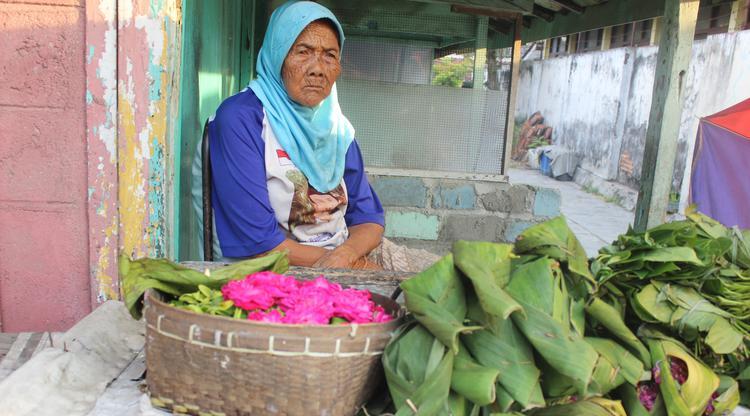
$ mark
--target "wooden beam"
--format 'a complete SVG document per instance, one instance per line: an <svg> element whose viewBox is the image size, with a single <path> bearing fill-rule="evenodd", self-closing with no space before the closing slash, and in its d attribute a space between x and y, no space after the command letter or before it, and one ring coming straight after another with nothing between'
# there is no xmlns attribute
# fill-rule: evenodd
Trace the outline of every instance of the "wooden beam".
<svg viewBox="0 0 750 416"><path fill-rule="evenodd" d="M515 124L515 114L518 91L518 86L520 74L522 41L522 25L523 23L522 16L518 15L514 25L514 37L512 53L510 86L509 87L506 124L505 133L505 140L503 153L502 174L506 176L510 163L512 152Z"/></svg>
<svg viewBox="0 0 750 416"><path fill-rule="evenodd" d="M502 19L509 20L515 19L515 16L519 13L515 12L511 12L489 8L483 7L477 7L458 5L451 5L451 12L456 13L466 14L480 16L485 16L489 17Z"/></svg>
<svg viewBox="0 0 750 416"><path fill-rule="evenodd" d="M729 24L728 31L733 32L743 30L747 23L748 14L748 9L750 6L750 1L746 0L734 0L732 5Z"/></svg>
<svg viewBox="0 0 750 416"><path fill-rule="evenodd" d="M655 46L659 44L662 31L662 21L663 21L662 17L657 17L653 19L652 24L650 40L650 45Z"/></svg>
<svg viewBox="0 0 750 416"><path fill-rule="evenodd" d="M604 51L609 50L611 46L612 36L612 26L608 26L603 29L602 39L601 50Z"/></svg>
<svg viewBox="0 0 750 416"><path fill-rule="evenodd" d="M648 19L663 15L664 7L664 1L644 0L619 1L611 0L594 6L586 7L582 15L571 13L567 15L557 14L552 22L548 22L538 19L532 19L529 26L523 33L523 39L524 43L576 33Z"/></svg>
<svg viewBox="0 0 750 416"><path fill-rule="evenodd" d="M533 8L532 14L537 17L538 17L548 22L552 21L554 18L554 11L535 4Z"/></svg>
<svg viewBox="0 0 750 416"><path fill-rule="evenodd" d="M568 35L567 40L567 52L568 54L572 54L576 52L577 48L578 38L579 35L576 33L577 34L572 34Z"/></svg>
<svg viewBox="0 0 750 416"><path fill-rule="evenodd" d="M635 231L642 231L665 222L666 210L671 189L681 117L684 91L688 68L692 52L692 47L700 0L666 0L663 27L659 48L650 115L647 130L640 189L635 215Z"/></svg>
<svg viewBox="0 0 750 416"><path fill-rule="evenodd" d="M570 0L549 0L553 3L557 4L563 8L577 14L582 14L586 8L579 5Z"/></svg>

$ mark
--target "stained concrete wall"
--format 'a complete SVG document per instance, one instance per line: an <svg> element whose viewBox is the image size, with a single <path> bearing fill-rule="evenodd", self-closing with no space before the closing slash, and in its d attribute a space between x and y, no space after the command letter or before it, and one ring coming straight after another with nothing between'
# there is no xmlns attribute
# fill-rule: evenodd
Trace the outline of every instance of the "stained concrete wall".
<svg viewBox="0 0 750 416"><path fill-rule="evenodd" d="M85 14L82 0L32 0L16 1L0 0L0 149L0 323L4 332L67 329L90 311L90 286L88 276L87 167L85 109L84 33Z"/></svg>
<svg viewBox="0 0 750 416"><path fill-rule="evenodd" d="M503 182L396 176L381 176L370 174L370 181L386 211L386 237L402 242L410 246L424 248L439 254L446 252L455 240L495 241L513 241L525 228L560 214L560 195L557 190L533 187L528 185L513 185Z"/></svg>
<svg viewBox="0 0 750 416"><path fill-rule="evenodd" d="M582 157L581 168L604 179L616 181L637 189L640 178L658 48L654 47L612 49L608 51L579 54L538 61L526 62L522 65L516 119L524 120L536 111L541 111L546 123L554 127L554 142L578 151ZM694 43L693 55L685 84L685 99L675 171L674 188L679 189L686 160L690 160L699 118L721 110L750 96L750 79L747 75L750 64L750 30L710 36Z"/></svg>

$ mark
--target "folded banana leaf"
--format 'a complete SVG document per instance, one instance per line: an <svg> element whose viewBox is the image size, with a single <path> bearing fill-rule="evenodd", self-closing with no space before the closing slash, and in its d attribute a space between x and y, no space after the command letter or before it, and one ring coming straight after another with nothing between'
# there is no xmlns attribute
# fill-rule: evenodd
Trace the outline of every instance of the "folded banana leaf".
<svg viewBox="0 0 750 416"><path fill-rule="evenodd" d="M455 264L471 282L482 308L486 313L506 319L514 312L524 313L521 307L504 289L510 278L512 257L515 257L512 245L483 242L458 241L454 243L452 251L454 258Z"/></svg>
<svg viewBox="0 0 750 416"><path fill-rule="evenodd" d="M467 310L465 291L460 273L454 266L452 254L448 254L429 268L412 278L401 283L407 308L420 323L441 342L451 350L454 354L458 353L459 347L458 337L460 333L481 329L481 326L467 326L463 325Z"/></svg>
<svg viewBox="0 0 750 416"><path fill-rule="evenodd" d="M609 333L618 339L632 352L638 357L645 366L651 366L651 358L647 349L634 333L627 327L620 313L617 309L599 298L592 298L589 305L586 308L586 312L598 323L608 330Z"/></svg>
<svg viewBox="0 0 750 416"><path fill-rule="evenodd" d="M571 321L570 299L564 278L557 262L544 256L537 260L520 265L514 270L506 290L524 309L526 317L516 314L512 315L513 322L543 359L559 373L573 380L581 397L585 397L587 388L590 382L595 365L599 355L583 338L581 333L577 333Z"/></svg>
<svg viewBox="0 0 750 416"><path fill-rule="evenodd" d="M515 243L515 252L519 254L533 254L547 256L564 263L572 274L592 285L597 284L589 268L588 259L585 250L568 226L563 216L559 216L543 223L532 226L520 234Z"/></svg>
<svg viewBox="0 0 750 416"><path fill-rule="evenodd" d="M511 319L496 321L491 327L461 336L463 342L470 353L481 365L499 370L499 384L503 387L498 395L506 394L510 397L499 397L500 405L503 410L509 409L512 402L518 402L524 410L545 405L544 399L539 382L540 372L535 363L532 347L515 326Z"/></svg>
<svg viewBox="0 0 750 416"><path fill-rule="evenodd" d="M469 354L462 344L453 361L453 370L451 378L451 386L452 390L479 406L483 406L495 402L496 398L496 384L499 373L498 369L481 365Z"/></svg>
<svg viewBox="0 0 750 416"><path fill-rule="evenodd" d="M528 414L531 416L628 416L619 401L610 400L602 398L592 398L586 400L578 401L573 403L560 405L551 406L546 408L532 410Z"/></svg>
<svg viewBox="0 0 750 416"><path fill-rule="evenodd" d="M122 254L119 259L119 273L123 298L126 306L134 319L140 319L142 315L142 299L145 291L152 288L168 294L176 296L197 291L200 284L212 289L218 289L230 280L243 278L249 274L261 271L269 270L278 273L284 273L288 268L288 260L285 252L274 252L262 257L241 261L211 271L210 275L179 265L165 259L153 259L145 258L133 260Z"/></svg>
<svg viewBox="0 0 750 416"><path fill-rule="evenodd" d="M449 396L454 354L421 325L415 322L411 322L402 326L385 349L382 360L389 391L397 411L396 415L403 416L417 414L421 416L440 416L449 414Z"/></svg>
<svg viewBox="0 0 750 416"><path fill-rule="evenodd" d="M652 406L650 410L646 408L639 398L639 394L644 394L639 390L646 386L635 386L628 384L624 384L615 391L614 396L620 399L627 415L632 416L667 416L667 414L662 397L657 393L653 398ZM655 383L651 383L652 391L659 391Z"/></svg>
<svg viewBox="0 0 750 416"><path fill-rule="evenodd" d="M704 413L720 383L719 377L706 366L694 357L679 343L665 339L649 339L648 343L655 368L658 369L659 387L669 416L699 416ZM686 369L682 383L673 375L672 366L681 366L683 362Z"/></svg>
<svg viewBox="0 0 750 416"><path fill-rule="evenodd" d="M650 372L646 371L643 363L626 349L613 340L603 338L585 337L586 342L593 346L600 356L596 364L588 390L592 394L604 395L625 383L635 386L641 381L650 379Z"/></svg>

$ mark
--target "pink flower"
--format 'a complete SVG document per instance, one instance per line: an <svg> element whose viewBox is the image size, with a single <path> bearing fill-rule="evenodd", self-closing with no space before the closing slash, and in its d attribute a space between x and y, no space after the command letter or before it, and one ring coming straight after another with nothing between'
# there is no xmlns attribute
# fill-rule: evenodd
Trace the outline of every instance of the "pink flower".
<svg viewBox="0 0 750 416"><path fill-rule="evenodd" d="M283 315L276 309L272 309L268 311L261 311L257 310L249 313L247 319L250 320L271 323L282 323Z"/></svg>
<svg viewBox="0 0 750 416"><path fill-rule="evenodd" d="M278 322L294 324L311 324L328 325L333 318L340 318L351 323L387 322L393 319L383 308L373 302L369 290L343 289L339 284L333 283L320 276L310 281L298 282L294 277L276 274L271 272L260 272L249 275L244 279L229 282L221 289L225 299L232 300L236 306L249 312L248 319L265 322Z"/></svg>
<svg viewBox="0 0 750 416"><path fill-rule="evenodd" d="M222 294L224 298L233 301L236 306L247 311L258 309L267 309L274 305L274 299L265 288L253 285L252 280L247 279L230 281L222 287Z"/></svg>
<svg viewBox="0 0 750 416"><path fill-rule="evenodd" d="M373 315L372 321L378 323L382 323L391 321L394 318L389 314L379 305L375 305Z"/></svg>
<svg viewBox="0 0 750 416"><path fill-rule="evenodd" d="M367 291L362 291L354 289L345 289L336 294L334 301L334 315L345 319L353 323L368 323L373 321L373 311L374 304L370 299L370 293Z"/></svg>

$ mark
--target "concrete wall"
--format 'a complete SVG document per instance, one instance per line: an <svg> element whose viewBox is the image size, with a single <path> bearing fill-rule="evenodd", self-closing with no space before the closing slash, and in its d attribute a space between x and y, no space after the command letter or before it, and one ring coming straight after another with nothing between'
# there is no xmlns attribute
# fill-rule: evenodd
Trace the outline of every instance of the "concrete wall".
<svg viewBox="0 0 750 416"><path fill-rule="evenodd" d="M499 182L395 176L380 176L370 174L370 180L386 211L386 237L441 254L447 251L455 240L512 241L525 229L532 225L560 214L560 195L556 190Z"/></svg>
<svg viewBox="0 0 750 416"><path fill-rule="evenodd" d="M117 255L162 257L170 253L169 217L173 199L173 142L174 132L180 53L180 0L0 0L0 199L0 331L66 330L106 299L119 298Z"/></svg>
<svg viewBox="0 0 750 416"><path fill-rule="evenodd" d="M649 115L658 47L640 47L612 49L608 51L579 54L538 61L525 62L522 66L516 118L524 120L536 111L541 111L546 123L554 127L553 140L557 143L578 151L582 157L581 168L607 180L617 181L637 189L640 178L646 131ZM699 117L706 116L750 97L750 78L747 74L750 63L750 30L709 36L706 40L695 41L690 68L686 78L685 100L676 167L674 189L679 189L686 160L690 159Z"/></svg>
<svg viewBox="0 0 750 416"><path fill-rule="evenodd" d="M82 0L2 1L0 5L0 121L0 322L2 331L59 330L68 328L90 311L90 286L88 277L87 164L85 104L84 34L85 14Z"/></svg>

